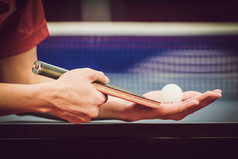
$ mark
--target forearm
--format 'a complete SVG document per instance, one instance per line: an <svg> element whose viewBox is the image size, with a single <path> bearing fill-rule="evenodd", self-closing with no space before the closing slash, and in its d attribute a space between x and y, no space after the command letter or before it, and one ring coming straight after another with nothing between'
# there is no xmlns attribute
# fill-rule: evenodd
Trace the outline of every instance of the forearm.
<svg viewBox="0 0 238 159"><path fill-rule="evenodd" d="M1 83L0 86L0 116L5 115L21 113L28 112L47 112L49 111L49 107L47 106L47 102L44 98L45 94L43 93L47 92L46 88L38 84L33 85L15 84L5 84Z"/></svg>
<svg viewBox="0 0 238 159"><path fill-rule="evenodd" d="M100 105L99 113L98 117L95 119L116 119L120 120L129 121L129 109L133 103L125 100L110 96L109 95L107 102L101 106Z"/></svg>

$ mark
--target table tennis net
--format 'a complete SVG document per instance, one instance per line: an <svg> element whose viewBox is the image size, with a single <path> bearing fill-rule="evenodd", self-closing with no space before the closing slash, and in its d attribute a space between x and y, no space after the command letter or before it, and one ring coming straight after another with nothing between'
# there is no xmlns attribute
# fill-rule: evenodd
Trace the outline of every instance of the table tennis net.
<svg viewBox="0 0 238 159"><path fill-rule="evenodd" d="M207 90L222 89L223 93L222 99L236 99L238 95L238 34L193 34L162 34L154 35L150 33L147 35L140 32L136 35L135 33L119 34L117 32L104 35L100 33L81 34L71 35L64 34L52 35L38 46L38 58L43 61L68 69L81 68L87 67L102 71L110 78L112 84L139 93L144 93L153 90L160 90L165 85L171 83L177 83L185 91L193 90L203 92Z"/></svg>

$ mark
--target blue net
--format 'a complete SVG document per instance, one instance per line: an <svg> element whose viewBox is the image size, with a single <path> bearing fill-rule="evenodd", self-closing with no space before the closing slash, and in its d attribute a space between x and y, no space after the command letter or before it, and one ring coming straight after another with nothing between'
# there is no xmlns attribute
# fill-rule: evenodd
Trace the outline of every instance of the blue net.
<svg viewBox="0 0 238 159"><path fill-rule="evenodd" d="M160 90L165 84L172 83L178 84L184 91L193 90L202 92L219 88L223 90L223 95L222 99L236 99L238 95L238 35L220 35L206 36L204 35L198 36L125 36L50 36L38 46L38 58L43 61L68 69L81 68L87 67L102 71L110 78L112 84L139 93L144 93L153 90Z"/></svg>

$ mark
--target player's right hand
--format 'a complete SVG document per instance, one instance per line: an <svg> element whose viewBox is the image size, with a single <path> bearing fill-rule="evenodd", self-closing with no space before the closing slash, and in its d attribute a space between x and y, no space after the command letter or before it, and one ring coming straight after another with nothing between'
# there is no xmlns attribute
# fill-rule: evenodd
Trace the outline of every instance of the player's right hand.
<svg viewBox="0 0 238 159"><path fill-rule="evenodd" d="M99 113L99 107L106 102L107 96L100 92L93 86L92 82L97 81L105 84L109 82L109 79L105 76L103 72L96 71L88 68L82 69L77 69L69 71L64 74L57 80L50 82L45 83L47 86L49 92L46 92L47 96L46 98L48 105L46 108L41 109L41 112L50 112L61 118L73 123L80 124L78 123L89 122L93 118L97 117Z"/></svg>

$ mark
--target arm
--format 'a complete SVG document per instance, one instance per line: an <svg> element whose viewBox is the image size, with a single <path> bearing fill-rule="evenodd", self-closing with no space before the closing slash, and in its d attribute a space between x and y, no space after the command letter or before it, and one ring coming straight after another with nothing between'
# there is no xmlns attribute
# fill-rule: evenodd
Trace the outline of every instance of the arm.
<svg viewBox="0 0 238 159"><path fill-rule="evenodd" d="M41 108L38 106L43 105L47 105L40 100L39 99L37 94L41 92L37 92L36 89L35 85L14 84L9 84L1 83L0 86L0 116L5 115L20 113L25 112L34 112L38 111L41 112ZM32 97L35 97L33 101L32 98Z"/></svg>
<svg viewBox="0 0 238 159"><path fill-rule="evenodd" d="M80 118L80 114L75 110L71 110L73 114L76 114L74 122L61 114L57 114L54 110L48 109L37 109L37 105L34 110L25 108L17 111L16 110L22 107L32 107L33 101L40 105L38 106L47 105L47 106L52 105L51 101L57 101L58 103L53 104L54 108L55 105L62 106L62 109L71 103L74 102L73 106L81 108L83 98L88 99L86 92L82 91L73 93L71 98L63 99L63 94L68 91L65 87L63 93L56 92L62 96L55 99L56 96L52 97L48 94L60 86L64 86L66 82L70 83L71 88L84 82L78 82L82 75L82 73L87 77L92 70L87 69L78 74L75 72L70 71L70 76L68 73L58 80L54 80L33 74L31 71L31 67L36 59L36 49L34 48L26 53L20 54L16 59L10 59L4 64L11 64L10 69L5 71L6 76L5 80L17 83L35 83L48 82L44 84L34 85L17 85L5 86L5 92L1 91L0 94L6 94L6 89L10 95L6 96L10 98L11 93L7 90L14 90L19 93L15 97L7 100L13 103L8 103L8 107L4 107L6 112L8 108L8 114L11 114L30 111L33 112L40 112L42 117L55 118L59 117L75 123L79 123L84 121L77 122L77 117ZM168 119L179 120L196 111L208 105L221 97L221 91L218 90L201 93L192 91L184 93L182 102L175 104L161 104L161 106L156 109L149 108L120 99L109 96L107 101L105 104L105 97L102 103L97 103L97 107L92 106L95 112L91 117L85 118L84 122L88 121L92 118L101 119L118 119L128 121L134 121L144 119ZM95 90L92 86L90 82L96 80L94 77L85 81L88 85L87 87L92 89L94 93L90 95L92 101L97 102L98 97L102 99L102 94ZM146 97L159 101L160 91L153 91L145 94ZM50 104L45 103L41 104L34 98L32 98L34 93L40 98L47 99ZM24 69L16 69L14 68L19 61L23 62L28 61L24 66ZM21 99L24 104L20 105L22 103L17 103L18 99L17 98L19 94L28 97L25 99ZM24 93L30 93L32 101L28 100L29 94L24 95ZM86 89L84 83L79 90ZM87 110L91 109L91 106L86 103L83 104L88 105ZM1 69L5 67L0 61ZM51 112L52 115L45 114L44 112ZM16 77L11 79L11 75L16 75ZM60 101L64 103L64 107L60 103ZM74 92L70 88L69 92ZM10 106L15 106L15 108L10 108ZM99 105L99 114L97 117ZM72 80L77 78L77 81ZM28 89L34 92L27 91ZM22 78L15 78L20 76ZM59 81L58 85L56 81ZM47 95L44 97L40 96ZM43 92L38 90L43 90ZM64 95L67 96L67 93ZM78 105L74 104L78 103ZM15 105L19 104L19 106Z"/></svg>
<svg viewBox="0 0 238 159"><path fill-rule="evenodd" d="M36 49L36 47L33 48L23 53L5 58L0 59L0 82L5 83L25 84L32 84L44 82L48 81L52 81L52 79L41 76L38 76L32 73L32 66L34 62L37 58Z"/></svg>
<svg viewBox="0 0 238 159"><path fill-rule="evenodd" d="M90 69L78 69L67 72L57 80L52 80L34 75L31 71L32 65L36 59L36 49L34 48L26 52L18 55L3 59L0 62L1 77L0 90L0 115L4 115L27 112L52 113L61 118L69 121L75 123L87 122L98 115L99 110L99 106L103 104L106 100L105 95L95 89L91 82L97 80L103 83L109 82L108 78L101 72ZM22 64L21 68L16 64Z"/></svg>
<svg viewBox="0 0 238 159"><path fill-rule="evenodd" d="M151 108L143 106L117 98L109 97L107 103L101 106L99 114L98 119L119 119L127 121L135 121L145 119L161 119L168 120L166 119L175 120L181 120L187 116L205 107L214 102L221 97L221 90L214 90L212 91L208 91L204 93L193 91L184 92L182 102L176 103L163 103L157 108ZM160 91L152 91L143 95L154 100L160 101Z"/></svg>

